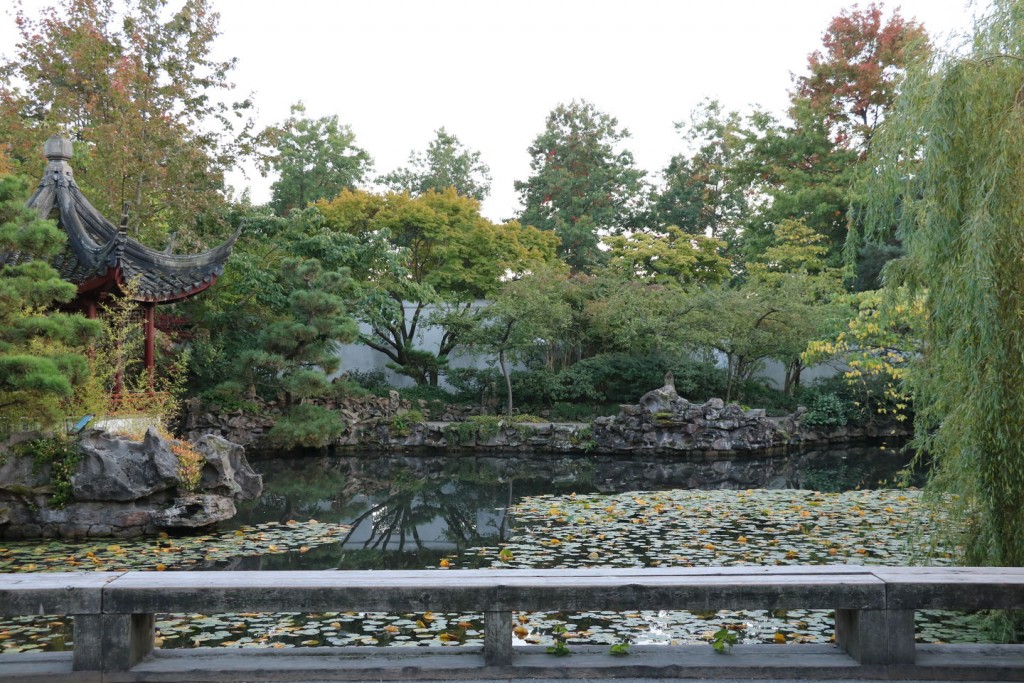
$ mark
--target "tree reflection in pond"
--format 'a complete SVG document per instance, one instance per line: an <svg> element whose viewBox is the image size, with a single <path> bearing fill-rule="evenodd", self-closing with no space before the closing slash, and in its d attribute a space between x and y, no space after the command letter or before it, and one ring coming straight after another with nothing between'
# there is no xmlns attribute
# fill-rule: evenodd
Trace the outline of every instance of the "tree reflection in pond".
<svg viewBox="0 0 1024 683"><path fill-rule="evenodd" d="M316 548L307 553L248 559L247 569L256 560L262 569L389 569L437 567L441 559L474 547L494 547L506 541L510 526L508 510L524 496L555 494L703 488L743 489L753 487L812 488L831 491L873 487L895 479L910 457L892 449L862 448L849 450L815 451L760 458L745 455L700 459L671 456L559 456L542 454L433 456L336 456L265 459L255 462L265 479L265 494L256 501L239 504L239 514L232 523L242 525L267 520L319 520L352 526L341 543Z"/></svg>

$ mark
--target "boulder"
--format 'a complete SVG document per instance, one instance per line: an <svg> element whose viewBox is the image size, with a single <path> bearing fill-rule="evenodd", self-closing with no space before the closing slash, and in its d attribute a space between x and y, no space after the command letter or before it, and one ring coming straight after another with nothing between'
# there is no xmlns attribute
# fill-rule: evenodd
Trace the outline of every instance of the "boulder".
<svg viewBox="0 0 1024 683"><path fill-rule="evenodd" d="M81 435L80 442L81 460L72 480L72 491L74 499L80 501L132 501L147 497L159 492L175 488L179 483L177 457L171 452L169 443L158 434L155 429L149 428L141 444L97 429L88 430Z"/></svg>
<svg viewBox="0 0 1024 683"><path fill-rule="evenodd" d="M195 445L206 460L202 472L202 478L199 486L201 490L228 496L238 500L251 500L257 498L262 492L262 476L254 471L245 457L244 448L221 437L212 434L201 436Z"/></svg>
<svg viewBox="0 0 1024 683"><path fill-rule="evenodd" d="M236 509L232 500L226 497L212 494L199 494L176 498L169 507L152 513L152 523L159 528L200 528L212 525L231 518L236 514Z"/></svg>
<svg viewBox="0 0 1024 683"><path fill-rule="evenodd" d="M676 390L672 373L667 373L665 377L665 385L659 388L648 392L641 397L639 403L643 410L649 414L673 412L676 403L680 397Z"/></svg>

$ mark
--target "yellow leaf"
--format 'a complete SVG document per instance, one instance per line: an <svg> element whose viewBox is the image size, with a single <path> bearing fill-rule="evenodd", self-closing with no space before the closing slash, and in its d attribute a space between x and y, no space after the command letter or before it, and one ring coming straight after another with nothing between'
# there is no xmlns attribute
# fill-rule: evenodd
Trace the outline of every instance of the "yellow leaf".
<svg viewBox="0 0 1024 683"><path fill-rule="evenodd" d="M396 633L400 630L397 626L393 625L387 625L384 630L389 633Z"/></svg>
<svg viewBox="0 0 1024 683"><path fill-rule="evenodd" d="M439 566L443 568L447 568L451 566L450 560L446 559L441 559L439 563Z"/></svg>
<svg viewBox="0 0 1024 683"><path fill-rule="evenodd" d="M521 625L517 625L513 630L515 636L521 639L525 638L529 633L528 629Z"/></svg>
<svg viewBox="0 0 1024 683"><path fill-rule="evenodd" d="M154 568L158 571L164 571L168 568L167 567L166 565L162 563L158 563Z"/></svg>
<svg viewBox="0 0 1024 683"><path fill-rule="evenodd" d="M268 550L271 552L276 552L278 549L279 548L275 545L272 544L268 546Z"/></svg>
<svg viewBox="0 0 1024 683"><path fill-rule="evenodd" d="M786 636L780 632L774 633L773 640L776 644L777 643L783 644L787 642Z"/></svg>
<svg viewBox="0 0 1024 683"><path fill-rule="evenodd" d="M300 554L303 554L309 551L309 547L307 546L301 546L299 549Z"/></svg>
<svg viewBox="0 0 1024 683"><path fill-rule="evenodd" d="M737 538L737 542L741 544L744 544L748 542L748 541L747 537L743 536L741 536Z"/></svg>

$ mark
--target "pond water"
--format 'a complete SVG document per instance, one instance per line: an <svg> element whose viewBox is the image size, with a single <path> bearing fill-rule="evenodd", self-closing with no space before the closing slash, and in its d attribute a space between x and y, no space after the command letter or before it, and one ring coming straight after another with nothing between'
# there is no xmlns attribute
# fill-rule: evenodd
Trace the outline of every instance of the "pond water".
<svg viewBox="0 0 1024 683"><path fill-rule="evenodd" d="M883 447L802 453L768 458L718 458L693 462L670 457L647 458L466 455L457 457L334 456L257 460L253 465L265 475L265 491L258 500L240 504L239 516L213 533L102 543L7 543L0 547L0 572L122 568L215 570L512 567L642 566L841 563L909 564L917 561L935 523L919 506L919 493L899 476L909 459L897 449ZM160 646L282 647L322 645L446 645L481 642L481 614L380 614L370 613L163 615L158 620ZM831 637L831 616L826 612L783 612L520 614L516 634L522 643L584 642L613 644L701 641L724 625L746 641L824 642ZM69 619L26 617L0 622L0 651L55 650L70 646ZM921 614L919 637L924 641L978 640L978 630L965 628L965 616Z"/></svg>

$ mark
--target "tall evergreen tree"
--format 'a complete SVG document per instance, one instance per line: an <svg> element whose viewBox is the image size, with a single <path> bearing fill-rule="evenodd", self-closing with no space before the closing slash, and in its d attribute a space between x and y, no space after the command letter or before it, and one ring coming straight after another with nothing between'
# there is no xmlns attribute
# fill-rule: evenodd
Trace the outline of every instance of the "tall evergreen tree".
<svg viewBox="0 0 1024 683"><path fill-rule="evenodd" d="M272 195L271 205L279 215L286 215L292 208L305 208L308 204L323 199L332 199L345 189L353 189L362 182L372 163L370 154L355 145L355 135L349 126L340 124L336 115L311 119L305 116L305 105L300 102L291 106L291 116L280 125L268 127L262 134L265 141L273 150L264 160L264 172L272 169L279 174L271 187Z"/></svg>
<svg viewBox="0 0 1024 683"><path fill-rule="evenodd" d="M396 192L406 191L414 195L420 195L430 190L441 192L453 187L459 195L483 201L490 192L491 184L490 167L481 161L481 153L465 147L458 137L448 133L443 127L435 131L435 139L431 141L425 152L413 152L409 158L409 165L398 169L380 178L380 182Z"/></svg>
<svg viewBox="0 0 1024 683"><path fill-rule="evenodd" d="M86 344L100 333L99 324L78 315L55 312L54 306L70 301L75 295L75 286L63 281L46 260L62 248L66 236L52 221L41 219L24 206L28 193L24 180L9 175L0 177L0 254L17 254L17 264L0 266L0 419L0 435L16 429L23 418L32 426L50 426L57 423L70 412L75 388L85 382L89 371L87 359L83 352Z"/></svg>
<svg viewBox="0 0 1024 683"><path fill-rule="evenodd" d="M524 224L555 232L561 240L559 255L576 271L588 272L604 260L598 247L601 233L617 233L637 226L644 202L643 172L635 167L632 154L622 146L630 134L615 118L601 112L592 103L574 101L567 105L561 103L547 117L545 128L529 148L532 174L526 181L516 181L515 186L524 209L519 220Z"/></svg>

